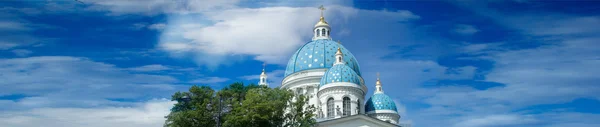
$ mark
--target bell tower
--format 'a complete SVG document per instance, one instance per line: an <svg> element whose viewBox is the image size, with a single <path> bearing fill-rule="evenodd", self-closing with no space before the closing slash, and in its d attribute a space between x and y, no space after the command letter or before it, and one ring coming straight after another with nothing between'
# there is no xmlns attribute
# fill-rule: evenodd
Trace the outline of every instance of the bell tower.
<svg viewBox="0 0 600 127"><path fill-rule="evenodd" d="M260 80L258 84L260 86L267 86L268 88L267 78L266 71L265 73L265 68L266 64L263 64L262 74L261 72L260 76Z"/></svg>
<svg viewBox="0 0 600 127"><path fill-rule="evenodd" d="M313 32L314 33L313 38L312 40L327 39L331 40L330 33L331 28L330 27L325 19L323 15L323 13L325 10L325 9L322 5L318 8L321 10L321 15L320 19L314 27Z"/></svg>

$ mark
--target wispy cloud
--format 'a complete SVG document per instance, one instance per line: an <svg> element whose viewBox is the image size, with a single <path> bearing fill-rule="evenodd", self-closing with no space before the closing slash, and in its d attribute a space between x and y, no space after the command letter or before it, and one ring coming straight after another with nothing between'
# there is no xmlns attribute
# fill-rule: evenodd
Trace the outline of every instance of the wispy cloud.
<svg viewBox="0 0 600 127"><path fill-rule="evenodd" d="M312 34L311 28L319 15L318 9L306 7L267 7L263 8L240 8L224 10L220 12L206 13L202 16L193 15L175 16L170 19L157 47L166 51L176 54L191 52L191 54L199 54L202 56L195 56L200 65L217 66L221 64L231 63L226 58L237 55L244 55L253 56L254 60L264 61L268 63L283 64L288 60L289 55L305 42L306 38L310 38ZM338 15L330 18L345 19L337 22L343 22L352 18L356 18L357 13L364 13L384 17L391 17L389 22L408 21L420 18L409 11L378 11L362 10L349 7L339 6L331 6L330 8L340 11L331 12L327 12L327 15ZM195 18L204 18L215 23L212 25L197 24ZM277 24L277 27L273 27L272 24ZM273 45L277 45L277 48L272 48ZM316 18L306 18L307 16ZM235 39L230 37L235 35ZM270 17L279 17L274 19Z"/></svg>
<svg viewBox="0 0 600 127"><path fill-rule="evenodd" d="M454 33L455 32L459 34L466 35L472 35L480 31L475 27L475 26L463 24L457 24L454 29Z"/></svg>
<svg viewBox="0 0 600 127"><path fill-rule="evenodd" d="M86 58L59 56L43 56L36 57L5 59L0 59L0 81L0 95L11 95L18 94L29 95L32 97L26 97L14 102L14 106L6 107L0 107L0 109L7 108L16 108L25 109L41 107L60 107L64 106L75 107L84 107L106 105L127 105L127 103L112 102L106 99L115 98L139 99L143 100L152 97L161 97L185 86L171 86L176 88L162 89L166 87L146 87L149 85L165 85L179 83L178 79L165 75L134 74L124 71L125 69L116 67L110 64L92 61Z"/></svg>
<svg viewBox="0 0 600 127"><path fill-rule="evenodd" d="M166 66L155 64L152 65L148 65L142 66L137 67L129 68L126 70L139 71L147 72L152 71L159 71L168 70L172 69Z"/></svg>
<svg viewBox="0 0 600 127"><path fill-rule="evenodd" d="M239 0L195 0L173 1L155 0L143 1L133 1L111 0L80 0L89 5L85 10L102 11L109 11L111 15L139 14L144 15L151 15L166 14L175 13L179 14L196 13L208 11L213 11L218 9L229 8L234 8L239 1Z"/></svg>
<svg viewBox="0 0 600 127"><path fill-rule="evenodd" d="M22 57L27 56L32 53L33 53L32 51L23 49L14 49L16 50L11 50L11 52L12 52L17 56Z"/></svg>
<svg viewBox="0 0 600 127"><path fill-rule="evenodd" d="M124 107L106 106L94 108L45 108L14 111L4 111L0 116L0 123L4 126L34 127L45 126L78 127L83 126L99 127L114 126L143 127L161 127L165 120L164 116L168 115L169 112L174 103L166 99L156 99L151 101L137 103L132 106Z"/></svg>
<svg viewBox="0 0 600 127"><path fill-rule="evenodd" d="M230 80L228 78L216 77L205 77L207 78L196 79L188 82L193 83L209 84L213 84L220 83Z"/></svg>

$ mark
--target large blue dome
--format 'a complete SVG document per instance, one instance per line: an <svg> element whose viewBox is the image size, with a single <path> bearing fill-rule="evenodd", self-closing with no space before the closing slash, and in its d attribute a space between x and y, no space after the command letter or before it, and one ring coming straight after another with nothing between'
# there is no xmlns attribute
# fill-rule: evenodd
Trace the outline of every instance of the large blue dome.
<svg viewBox="0 0 600 127"><path fill-rule="evenodd" d="M336 64L325 72L325 75L321 78L320 85L321 86L331 83L338 82L348 82L353 83L360 86L360 85L364 84L362 80L358 74L353 70L351 68L344 64Z"/></svg>
<svg viewBox="0 0 600 127"><path fill-rule="evenodd" d="M293 73L305 70L314 69L319 69L321 68L326 69L332 67L335 60L335 54L339 46L344 55L343 57L346 64L349 67L353 70L360 76L360 71L358 63L353 55L345 48L336 42L331 40L325 39L321 39L319 40L314 40L306 44L299 49L294 54L290 59L286 67L285 76L287 76Z"/></svg>
<svg viewBox="0 0 600 127"><path fill-rule="evenodd" d="M394 101L388 96L383 93L374 93L367 101L365 107L366 107L365 111L368 112L378 110L392 110L397 112L397 109Z"/></svg>

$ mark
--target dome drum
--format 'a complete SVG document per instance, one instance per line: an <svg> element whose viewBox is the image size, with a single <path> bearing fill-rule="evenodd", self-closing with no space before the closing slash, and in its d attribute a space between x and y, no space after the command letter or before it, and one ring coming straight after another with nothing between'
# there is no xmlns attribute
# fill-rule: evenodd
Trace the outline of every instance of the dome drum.
<svg viewBox="0 0 600 127"><path fill-rule="evenodd" d="M338 86L334 87L330 87L325 89L320 89L318 93L319 102L320 108L321 118L336 118L341 117L347 115L352 115L364 113L364 103L363 97L364 99L364 93L361 89L353 87L345 87ZM337 110L338 106L342 112L346 112L346 114L338 114ZM335 116L328 116L328 110L335 110L331 115ZM345 101L348 101L349 107L345 107ZM333 109L329 109L328 106L333 106ZM327 105L331 100L332 104Z"/></svg>
<svg viewBox="0 0 600 127"><path fill-rule="evenodd" d="M399 121L400 117L397 113L374 113L372 114L366 114L370 117L373 117L379 119L383 121L386 121L394 124L398 124L398 119Z"/></svg>
<svg viewBox="0 0 600 127"><path fill-rule="evenodd" d="M319 87L319 83L322 77L327 70L328 69L320 68L322 69L317 69L305 70L291 74L284 78L282 82L282 88L288 88L307 85L318 87Z"/></svg>

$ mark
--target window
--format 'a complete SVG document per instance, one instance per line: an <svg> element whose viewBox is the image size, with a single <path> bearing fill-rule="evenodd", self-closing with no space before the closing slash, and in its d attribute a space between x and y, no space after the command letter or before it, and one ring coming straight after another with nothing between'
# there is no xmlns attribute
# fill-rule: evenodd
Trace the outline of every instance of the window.
<svg viewBox="0 0 600 127"><path fill-rule="evenodd" d="M327 36L330 36L330 31L327 31Z"/></svg>
<svg viewBox="0 0 600 127"><path fill-rule="evenodd" d="M333 98L329 98L327 101L327 117L332 118L334 117L334 103L333 99L334 100Z"/></svg>
<svg viewBox="0 0 600 127"><path fill-rule="evenodd" d="M350 98L346 97L344 97L343 100L343 116L346 116L351 114Z"/></svg>
<svg viewBox="0 0 600 127"><path fill-rule="evenodd" d="M357 100L356 113L356 114L360 114L360 108L361 110L360 104L361 106L360 100Z"/></svg>
<svg viewBox="0 0 600 127"><path fill-rule="evenodd" d="M326 31L324 30L326 29L322 29L321 32L322 32L322 36L325 36Z"/></svg>
<svg viewBox="0 0 600 127"><path fill-rule="evenodd" d="M302 93L302 88L298 88L297 91L297 95L301 95Z"/></svg>
<svg viewBox="0 0 600 127"><path fill-rule="evenodd" d="M262 77L261 82L263 82L264 84L265 80L264 77L263 79Z"/></svg>
<svg viewBox="0 0 600 127"><path fill-rule="evenodd" d="M339 58L338 56L338 62L341 62L342 61L340 56Z"/></svg>
<svg viewBox="0 0 600 127"><path fill-rule="evenodd" d="M320 36L320 29L316 29L318 30L316 31L317 37Z"/></svg>

